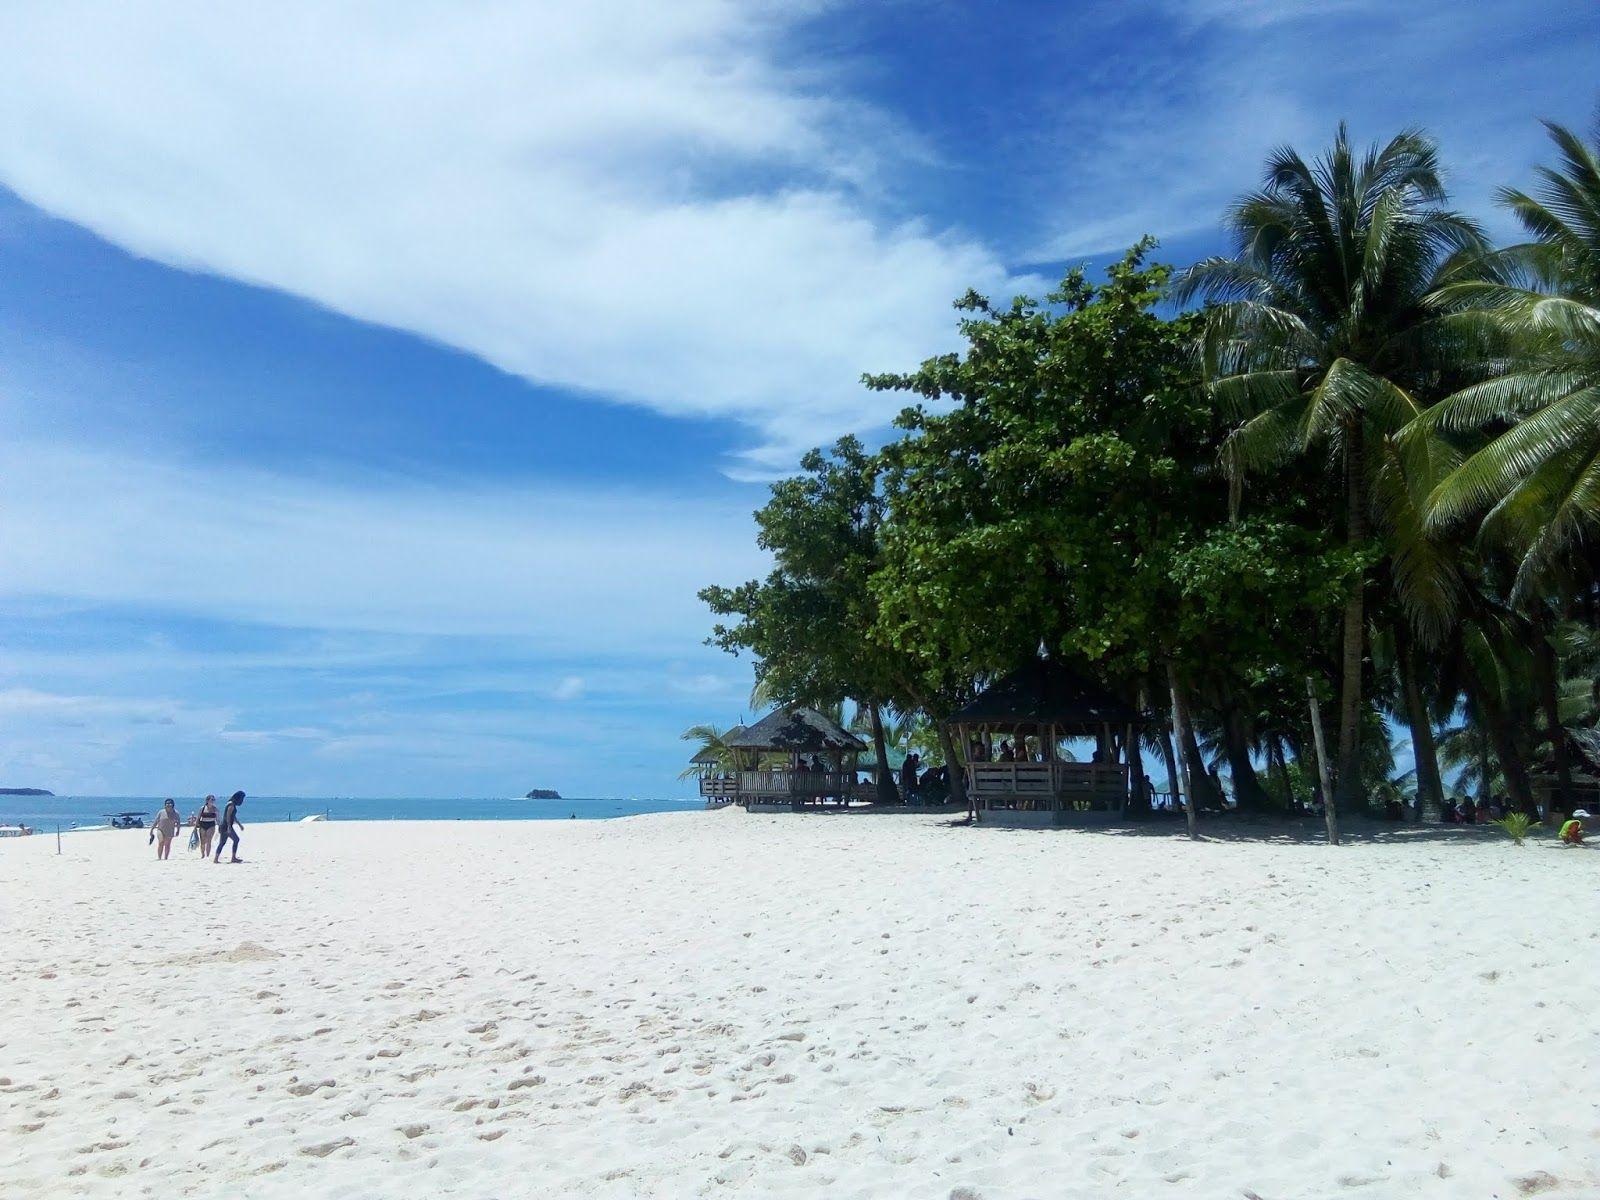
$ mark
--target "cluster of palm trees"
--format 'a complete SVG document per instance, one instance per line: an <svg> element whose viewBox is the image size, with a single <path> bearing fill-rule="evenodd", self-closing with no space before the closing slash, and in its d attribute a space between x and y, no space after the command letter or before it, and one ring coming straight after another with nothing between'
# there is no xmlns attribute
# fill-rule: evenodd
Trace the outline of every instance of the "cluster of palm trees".
<svg viewBox="0 0 1600 1200"><path fill-rule="evenodd" d="M1549 124L1559 158L1529 191L1505 189L1499 197L1527 233L1525 242L1496 248L1475 221L1449 208L1434 142L1412 130L1361 153L1342 127L1331 149L1311 162L1286 149L1269 160L1264 186L1234 203L1226 218L1235 252L1197 263L1180 277L1177 299L1206 302L1201 365L1206 388L1234 423L1222 451L1236 509L1250 505L1252 480L1286 470L1325 472L1340 501L1328 519L1363 557L1365 585L1353 589L1342 613L1335 788L1346 803L1361 797L1363 738L1372 739L1376 709L1394 712L1409 725L1422 810L1440 805L1450 779L1528 799L1532 761L1547 757L1558 777L1557 805L1568 807L1573 788L1564 721L1592 717L1596 585L1600 570L1591 535L1600 525L1600 142Z"/></svg>

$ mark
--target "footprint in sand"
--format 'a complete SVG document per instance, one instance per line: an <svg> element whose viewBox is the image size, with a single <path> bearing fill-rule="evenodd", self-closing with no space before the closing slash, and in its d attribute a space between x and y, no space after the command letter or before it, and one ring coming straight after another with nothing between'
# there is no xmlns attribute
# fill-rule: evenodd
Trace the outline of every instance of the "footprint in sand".
<svg viewBox="0 0 1600 1200"><path fill-rule="evenodd" d="M320 1158L324 1158L340 1149L355 1145L355 1140L347 1136L331 1141L307 1147L301 1147L300 1154Z"/></svg>

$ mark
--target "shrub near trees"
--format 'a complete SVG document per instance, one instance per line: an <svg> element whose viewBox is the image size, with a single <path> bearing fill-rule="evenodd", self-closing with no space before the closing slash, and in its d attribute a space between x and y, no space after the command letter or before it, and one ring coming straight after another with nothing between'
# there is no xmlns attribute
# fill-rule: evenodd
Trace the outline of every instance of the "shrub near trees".
<svg viewBox="0 0 1600 1200"><path fill-rule="evenodd" d="M963 348L903 373L866 376L866 386L916 398L898 420L899 436L873 454L852 437L808 455L757 515L760 540L776 564L767 579L705 590L719 646L752 655L766 695L826 705L849 698L871 716L881 766L884 712L917 716L936 726L987 681L1042 652L1065 661L1148 713L1179 715L1176 731L1154 723L1154 746L1208 800L1207 754L1226 765L1240 809L1279 809L1326 768L1345 807L1396 794L1388 724L1410 731L1417 809L1432 814L1447 799L1440 747L1487 793L1526 803L1541 763L1557 774L1556 807L1571 807L1571 768L1561 714L1592 723L1596 706L1564 700L1593 688L1596 563L1589 541L1600 515L1600 164L1595 145L1552 126L1561 159L1532 193L1503 193L1532 240L1495 250L1472 220L1449 209L1434 143L1415 130L1361 152L1341 128L1330 150L1312 161L1285 149L1269 160L1263 186L1227 212L1235 252L1172 274L1143 240L1096 283L1074 268L1050 296L999 305L972 292L957 302ZM1336 713L1337 749L1317 765L1306 688Z"/></svg>

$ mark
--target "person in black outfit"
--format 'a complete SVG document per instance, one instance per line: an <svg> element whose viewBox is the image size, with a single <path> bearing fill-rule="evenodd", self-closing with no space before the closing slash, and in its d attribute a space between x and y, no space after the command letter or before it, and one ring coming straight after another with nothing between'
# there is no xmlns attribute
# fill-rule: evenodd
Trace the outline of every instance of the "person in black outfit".
<svg viewBox="0 0 1600 1200"><path fill-rule="evenodd" d="M918 770L920 766L920 756L913 751L905 757L900 770L900 780L903 802L909 804L914 802L916 796L918 781Z"/></svg>
<svg viewBox="0 0 1600 1200"><path fill-rule="evenodd" d="M195 825L198 832L200 853L202 857L210 857L219 814L214 795L208 794L195 817Z"/></svg>
<svg viewBox="0 0 1600 1200"><path fill-rule="evenodd" d="M237 791L229 799L224 809L218 829L218 841L213 862L219 862L224 848L231 840L232 846L230 862L236 863L241 861L238 856L239 840L239 830L244 827L238 817L238 809L245 799L245 792Z"/></svg>

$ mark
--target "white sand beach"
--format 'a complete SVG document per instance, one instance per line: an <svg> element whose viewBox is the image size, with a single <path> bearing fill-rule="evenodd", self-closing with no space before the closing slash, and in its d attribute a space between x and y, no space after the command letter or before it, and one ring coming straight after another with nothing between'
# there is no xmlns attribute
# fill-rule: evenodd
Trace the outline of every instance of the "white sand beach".
<svg viewBox="0 0 1600 1200"><path fill-rule="evenodd" d="M0 1195L7 1197L657 1197L1210 1198L1600 1196L1600 926L1594 907L1600 850L1566 851L1474 830L1429 830L1342 847L1128 833L965 829L940 816L754 816L735 810L596 822L251 825L241 866L155 861L142 833L94 833L0 843Z"/></svg>

